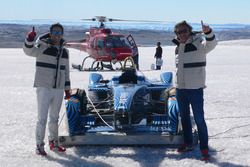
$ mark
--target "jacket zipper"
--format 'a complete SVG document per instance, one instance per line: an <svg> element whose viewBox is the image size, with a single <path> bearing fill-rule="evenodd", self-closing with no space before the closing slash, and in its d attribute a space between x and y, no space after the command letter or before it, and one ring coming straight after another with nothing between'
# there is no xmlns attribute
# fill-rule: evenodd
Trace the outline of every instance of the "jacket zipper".
<svg viewBox="0 0 250 167"><path fill-rule="evenodd" d="M56 72L55 81L54 88L58 87L57 86L57 82L58 72L59 64L59 60L62 50L61 46L58 51L57 57L56 60L57 58Z"/></svg>

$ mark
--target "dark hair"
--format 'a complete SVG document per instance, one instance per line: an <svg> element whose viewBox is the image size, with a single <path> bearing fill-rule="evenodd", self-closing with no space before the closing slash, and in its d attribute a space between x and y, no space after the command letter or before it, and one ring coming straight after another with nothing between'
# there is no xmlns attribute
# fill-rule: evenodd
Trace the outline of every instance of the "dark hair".
<svg viewBox="0 0 250 167"><path fill-rule="evenodd" d="M177 33L177 29L181 26L186 26L189 30L189 31L192 35L192 29L193 29L191 25L189 24L184 20L184 21L177 23L174 28L174 32Z"/></svg>
<svg viewBox="0 0 250 167"><path fill-rule="evenodd" d="M64 33L64 29L62 25L59 23L54 23L56 24L52 24L50 27L50 31L51 33L54 27L57 27L61 28L63 33Z"/></svg>
<svg viewBox="0 0 250 167"><path fill-rule="evenodd" d="M161 45L161 42L157 42L157 45Z"/></svg>

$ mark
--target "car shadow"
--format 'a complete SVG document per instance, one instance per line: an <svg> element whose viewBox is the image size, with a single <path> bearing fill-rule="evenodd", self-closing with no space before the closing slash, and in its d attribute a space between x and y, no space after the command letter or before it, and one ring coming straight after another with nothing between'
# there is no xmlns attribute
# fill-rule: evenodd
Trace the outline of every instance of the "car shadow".
<svg viewBox="0 0 250 167"><path fill-rule="evenodd" d="M138 146L134 147L120 146L83 146L81 147L76 147L74 148L75 154L79 156L79 157L83 157L100 156L104 158L126 158L130 159L144 167L150 167L154 166L156 167L161 165L163 161L167 160L167 159L171 160L175 160L176 162L181 160L183 159L198 160L201 162L198 164L205 164L205 162L200 161L201 157L200 152L198 146L197 146L195 150L191 152L181 154L177 153L176 148L164 146ZM234 164L229 162L222 162L216 159L217 150L213 148L210 148L211 160L206 163L211 164L218 166L237 167L243 167L243 165ZM121 163L127 163L127 161L125 162L121 161ZM108 164L103 164L104 166ZM177 164L179 163L174 163Z"/></svg>
<svg viewBox="0 0 250 167"><path fill-rule="evenodd" d="M228 162L223 162L218 160L216 156L217 152L223 152L223 150L218 151L215 149L210 147L210 153L211 157L210 161L206 163L201 161L200 162L201 155L200 157L200 152L198 146L191 152L184 153L180 154L176 152L176 148L164 146L137 146L133 147L123 146L79 146L70 148L68 148L73 150L73 155L65 153L54 153L59 155L56 158L48 155L47 159L50 161L54 161L64 166L83 166L100 167L123 166L123 164L128 163L127 165L130 166L129 161L128 160L124 161L124 158L130 159L132 164L139 164L139 166L148 167L156 167L162 165L163 163L167 163L167 160L174 160L173 164L182 165L180 161L188 159L193 160L198 160L197 165L203 165L208 164L217 166L238 167L243 167L243 165L235 164ZM104 162L108 159L119 159L111 163L107 163L112 161ZM115 163L123 163L118 165Z"/></svg>

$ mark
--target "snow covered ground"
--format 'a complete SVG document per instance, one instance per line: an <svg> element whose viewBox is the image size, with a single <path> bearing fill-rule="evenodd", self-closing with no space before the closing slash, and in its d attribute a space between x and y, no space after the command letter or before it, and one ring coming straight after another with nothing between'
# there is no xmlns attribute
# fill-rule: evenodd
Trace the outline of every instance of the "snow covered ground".
<svg viewBox="0 0 250 167"><path fill-rule="evenodd" d="M24 55L22 49L0 49L0 98L1 104L0 111L1 115L0 120L0 166L18 166L22 167L39 166L82 166L127 167L188 166L218 166L233 167L250 166L250 90L250 41L234 41L220 43L215 50L208 55L207 60L207 87L205 90L205 107L206 117L210 138L209 143L211 151L212 159L211 163L205 163L200 161L200 155L198 147L192 152L180 155L173 149L165 147L116 147L100 146L76 147L68 148L66 154L60 154L49 151L47 146L48 158L41 157L35 154L35 138L34 134L35 130L36 114L36 97L33 83L35 64L35 59ZM153 56L156 48L149 47L139 48L140 54L140 67L143 71L144 75L151 79L158 79L160 73L164 71L174 71L174 47L168 46L163 48L164 66L161 71L150 71L150 67L154 60ZM81 72L71 69L71 75L72 87L87 88L89 72ZM86 54L75 50L70 50L71 63L81 63L82 57ZM115 72L102 72L106 78L110 78ZM65 110L63 105L61 114Z"/></svg>

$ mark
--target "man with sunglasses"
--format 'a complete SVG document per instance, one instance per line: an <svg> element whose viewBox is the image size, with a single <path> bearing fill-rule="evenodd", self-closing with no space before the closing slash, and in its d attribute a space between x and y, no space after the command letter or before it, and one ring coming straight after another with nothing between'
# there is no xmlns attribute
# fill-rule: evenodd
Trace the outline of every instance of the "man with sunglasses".
<svg viewBox="0 0 250 167"><path fill-rule="evenodd" d="M190 117L190 105L191 105L195 122L197 126L198 130L200 149L202 157L202 160L206 161L209 160L208 135L207 126L204 117L204 107L203 90L206 86L205 85L205 79L206 73L205 69L206 65L206 54L213 50L217 44L214 34L209 26L202 23L202 34L196 34L192 32L192 27L185 21L183 21L177 24L176 23L174 30L176 37L173 41L177 46L175 51L176 57L176 88L177 86L176 95L180 111L184 137L184 144L178 148L178 152L185 152L193 150L193 145L192 127Z"/></svg>
<svg viewBox="0 0 250 167"><path fill-rule="evenodd" d="M36 58L36 70L34 83L34 87L36 87L38 114L36 126L36 153L39 155L46 156L47 154L44 149L44 142L45 132L47 121L48 114L49 116L48 128L49 132L48 139L49 137L49 146L52 151L64 152L67 150L63 147L58 145L58 120L64 93L65 91L65 99L70 99L70 87L69 64L69 53L67 49L63 45L64 42L63 37L64 30L62 24L57 23L50 26L50 32L42 35L38 37L36 41L35 40L36 34L34 26L33 30L27 34L23 48L24 52L28 55Z"/></svg>

